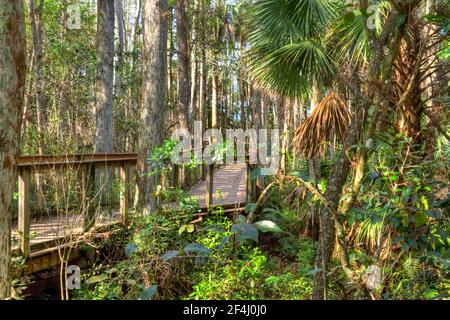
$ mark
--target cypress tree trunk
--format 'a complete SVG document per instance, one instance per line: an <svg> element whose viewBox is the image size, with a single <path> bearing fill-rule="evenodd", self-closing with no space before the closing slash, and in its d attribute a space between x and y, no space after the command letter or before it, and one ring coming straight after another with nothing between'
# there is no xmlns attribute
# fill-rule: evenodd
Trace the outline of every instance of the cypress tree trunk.
<svg viewBox="0 0 450 320"><path fill-rule="evenodd" d="M113 80L114 70L113 66L114 50L114 2L106 0L98 0L97 5L97 66L96 89L96 125L95 148L95 152L102 153L112 152L113 148Z"/></svg>
<svg viewBox="0 0 450 320"><path fill-rule="evenodd" d="M150 169L147 161L153 148L161 144L164 138L164 128L165 100L167 80L167 56L166 52L167 46L168 25L167 16L167 0L143 1L143 30L144 34L143 49L143 75L142 98L142 107L140 121L140 136L137 168L138 172L138 192L139 206L142 210L144 214L148 214L155 210L157 204L156 200L152 195L158 182L158 177L149 175Z"/></svg>
<svg viewBox="0 0 450 320"><path fill-rule="evenodd" d="M22 117L22 110L25 81L26 40L23 7L23 2L15 0L5 0L0 3L0 27L1 31L0 36L0 141L0 266L0 300L10 297L10 243L11 233L10 229L11 213L11 204L17 179L17 159L19 155L20 132Z"/></svg>
<svg viewBox="0 0 450 320"><path fill-rule="evenodd" d="M113 150L113 91L114 69L114 28L115 24L114 7L114 1L104 0L98 0L97 5L97 34L96 38L97 56L96 97L96 120L95 153L111 153ZM101 195L108 195L111 184L110 174L112 170L97 170L96 175L96 187L99 191Z"/></svg>

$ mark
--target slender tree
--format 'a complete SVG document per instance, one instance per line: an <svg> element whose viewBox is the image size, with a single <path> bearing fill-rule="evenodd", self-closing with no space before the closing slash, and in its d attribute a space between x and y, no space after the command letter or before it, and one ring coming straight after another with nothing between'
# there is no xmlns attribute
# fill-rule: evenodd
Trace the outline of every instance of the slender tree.
<svg viewBox="0 0 450 320"><path fill-rule="evenodd" d="M107 0L98 0L97 5L97 67L96 90L96 124L95 147L95 152L100 153L107 153L113 151L113 94L114 60L114 2Z"/></svg>
<svg viewBox="0 0 450 320"><path fill-rule="evenodd" d="M43 42L42 44L43 28L42 17L44 1L40 0L38 5L36 8L34 0L29 0L29 13L33 45L33 63L35 75L34 74L35 84L36 119L36 124L39 137L38 151L40 155L45 154L45 131L47 119L47 105L45 97L45 85L43 71L44 62L43 61ZM43 200L41 195L43 182L42 175L38 173L35 174L36 184L36 195L35 193L37 211L41 211L43 206L42 201ZM30 89L32 84L30 80Z"/></svg>
<svg viewBox="0 0 450 320"><path fill-rule="evenodd" d="M113 90L114 68L114 29L115 25L114 6L114 1L110 0L99 0L97 3L97 34L96 38L97 56L96 98L96 120L95 153L111 153L113 150ZM103 192L110 189L110 180L108 173L104 182L102 177L105 175L105 170L96 171L96 181L97 189L103 189L102 194L106 194L110 192ZM105 182L104 188L100 187Z"/></svg>
<svg viewBox="0 0 450 320"><path fill-rule="evenodd" d="M124 53L125 31L123 11L123 4L122 0L115 0L115 10L117 23L118 33L118 43L117 48L118 66L122 66L124 62Z"/></svg>
<svg viewBox="0 0 450 320"><path fill-rule="evenodd" d="M140 121L140 131L139 150L137 167L138 171L138 197L139 205L142 209L144 214L148 214L156 209L156 202L152 194L155 190L157 182L157 177L150 175L150 168L148 162L152 149L162 143L164 136L164 127L165 99L167 80L167 35L168 31L167 10L168 5L167 0L143 1L143 31L144 35L143 48L143 75L142 98L142 107Z"/></svg>
<svg viewBox="0 0 450 320"><path fill-rule="evenodd" d="M45 136L44 131L46 120L46 106L44 92L43 63L43 55L42 32L41 34L42 26L42 14L44 1L40 0L38 5L36 8L34 0L29 0L29 12L34 54L35 88L36 111L37 117L37 127L39 135L39 154L45 154L45 142L44 144Z"/></svg>
<svg viewBox="0 0 450 320"><path fill-rule="evenodd" d="M191 94L190 81L189 58L190 55L188 43L189 33L188 5L188 1L184 0L176 0L176 21L178 56L178 89L179 87L178 107L180 126L183 128L189 128L189 115Z"/></svg>
<svg viewBox="0 0 450 320"><path fill-rule="evenodd" d="M0 299L4 299L10 296L10 240L11 234L10 229L12 196L17 179L17 161L19 154L20 131L22 118L22 109L25 84L25 74L26 44L23 6L23 2L14 0L1 0L0 5L0 27L1 31L0 36L0 140L0 257Z"/></svg>

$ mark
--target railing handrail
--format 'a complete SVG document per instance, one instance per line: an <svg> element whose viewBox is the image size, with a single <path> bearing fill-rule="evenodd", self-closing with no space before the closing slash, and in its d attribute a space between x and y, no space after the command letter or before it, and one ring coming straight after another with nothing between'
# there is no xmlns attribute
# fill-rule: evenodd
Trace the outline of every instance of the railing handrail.
<svg viewBox="0 0 450 320"><path fill-rule="evenodd" d="M110 163L131 162L132 163L137 161L137 153L88 153L84 154L72 154L50 155L28 155L20 156L18 160L18 167L37 167L60 166L80 164L101 163L109 164Z"/></svg>

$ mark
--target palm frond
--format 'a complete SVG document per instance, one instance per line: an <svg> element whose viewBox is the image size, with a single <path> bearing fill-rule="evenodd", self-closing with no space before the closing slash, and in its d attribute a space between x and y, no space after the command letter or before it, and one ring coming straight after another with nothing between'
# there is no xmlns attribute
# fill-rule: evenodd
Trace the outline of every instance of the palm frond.
<svg viewBox="0 0 450 320"><path fill-rule="evenodd" d="M317 155L322 154L326 150L326 141L334 141L339 138L342 142L351 119L351 113L348 107L341 98L332 92L320 102L320 103L314 110L311 115L296 131L295 136L292 142L296 150L303 154L309 158L313 158Z"/></svg>
<svg viewBox="0 0 450 320"><path fill-rule="evenodd" d="M335 2L330 0L263 0L250 5L246 13L246 18L250 28L249 42L252 48L246 54L247 68L258 86L266 91L288 97L303 97L308 96L313 77L325 85L335 73L335 63L326 50L323 40L329 23L336 18Z"/></svg>
<svg viewBox="0 0 450 320"><path fill-rule="evenodd" d="M246 58L248 72L253 76L257 84L264 90L277 93L288 97L300 97L309 90L313 78L316 77L323 83L328 83L335 73L336 67L332 58L327 52L321 42L310 39L296 43L287 45L277 48L273 46L266 46L256 47L249 51Z"/></svg>
<svg viewBox="0 0 450 320"><path fill-rule="evenodd" d="M355 10L344 15L338 19L328 34L326 40L328 48L334 52L334 56L340 61L347 61L353 64L357 64L362 65L366 64L369 54L368 38L365 26L366 20L360 10Z"/></svg>
<svg viewBox="0 0 450 320"><path fill-rule="evenodd" d="M334 6L332 1L328 0L263 0L250 5L246 13L246 18L252 30L249 36L250 42L257 43L282 43L284 44L294 42L301 38L308 38L316 36L323 33L324 27L334 16Z"/></svg>

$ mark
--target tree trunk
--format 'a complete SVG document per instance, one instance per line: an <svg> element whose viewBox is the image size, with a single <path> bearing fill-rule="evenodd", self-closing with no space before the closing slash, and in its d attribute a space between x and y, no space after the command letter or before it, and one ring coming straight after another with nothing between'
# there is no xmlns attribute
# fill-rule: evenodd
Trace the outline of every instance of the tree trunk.
<svg viewBox="0 0 450 320"><path fill-rule="evenodd" d="M247 126L246 115L245 109L246 91L246 86L244 76L244 72L241 67L239 70L239 94L240 104L239 102L240 108L240 120L242 129L246 130ZM240 50L244 50L244 42L243 38L241 38L240 45ZM240 61L242 62L243 58L240 57Z"/></svg>
<svg viewBox="0 0 450 320"><path fill-rule="evenodd" d="M11 213L11 204L17 179L17 160L19 155L20 133L25 82L26 64L26 40L23 7L23 2L15 0L4 0L0 6L1 13L0 20L0 62L0 175L0 300L10 297L10 243L11 233L10 229Z"/></svg>
<svg viewBox="0 0 450 320"><path fill-rule="evenodd" d="M338 209L343 187L346 181L350 164L350 160L346 151L352 146L356 144L359 136L358 132L363 126L360 119L364 119L367 101L371 101L369 105L374 105L376 113L384 110L383 104L387 102L387 93L382 91L390 88L393 63L398 51L398 45L401 39L401 31L398 30L392 43L387 57L383 57L384 48L392 38L391 36L399 13L394 10L389 14L379 38L375 39L370 38L370 45L373 52L371 60L369 65L367 78L369 83L385 83L385 85L370 92L370 97L355 101L358 112L353 113L352 120L347 132L342 151L339 156L338 160L333 164L327 183L327 187L324 196L328 204L328 208L323 208L321 212L320 221L321 227L320 240L315 265L316 269L320 267L321 271L315 274L314 279L313 299L326 299L327 295L327 279L326 275L335 243L335 214ZM374 128L378 119L372 119L373 125L370 127ZM382 66L384 79L380 79L381 71ZM366 148L362 148L363 153Z"/></svg>
<svg viewBox="0 0 450 320"><path fill-rule="evenodd" d="M42 37L42 32L43 28L42 21L42 14L44 1L40 0L38 7L36 9L34 0L29 0L29 9L30 21L33 43L34 58L35 84L36 119L37 130L39 138L38 151L40 155L45 154L45 133L47 114L46 102L44 93L45 91L43 75L43 60ZM43 176L36 172L35 177L36 186L35 186L36 212L42 212L43 204L43 200L41 194L43 186Z"/></svg>
<svg viewBox="0 0 450 320"><path fill-rule="evenodd" d="M449 73L443 70L448 70L449 63L448 59L440 59L438 56L436 47L429 48L432 53L427 62L428 70L436 70L427 77L426 84L429 87L427 93L429 100L427 107L428 109L427 115L429 119L425 125L426 129L424 142L425 148L425 160L433 160L434 158L437 147L437 135L438 131L436 127L440 124L442 119L448 119L448 110L445 110L444 105L444 99L449 79ZM436 10L438 1L436 0L427 0L426 13L429 14L439 14ZM432 30L426 30L426 32L438 32L437 27L431 24L428 28ZM427 34L422 35L427 37Z"/></svg>
<svg viewBox="0 0 450 320"><path fill-rule="evenodd" d="M280 146L281 154L279 167L282 173L286 172L285 171L285 163L286 159L285 152L285 135L284 128L285 114L286 116L285 109L286 102L284 99L280 98L277 104L277 116L278 114L277 121L277 127L280 131L281 142Z"/></svg>
<svg viewBox="0 0 450 320"><path fill-rule="evenodd" d="M327 279L326 275L328 268L328 263L331 258L335 243L335 213L338 209L339 204L343 187L347 178L350 162L349 158L345 150L356 144L358 135L358 121L355 119L362 116L362 112L355 112L352 118L352 121L348 129L346 139L344 143L344 149L340 154L338 160L334 163L327 182L327 187L324 196L329 204L329 208L322 208L320 215L320 224L321 228L318 251L316 257L315 268L323 270L315 274L314 279L313 299L326 299L326 295Z"/></svg>
<svg viewBox="0 0 450 320"><path fill-rule="evenodd" d="M186 0L176 0L176 27L177 31L178 61L178 79L179 83L178 90L179 90L178 105L179 119L181 128L189 128L189 124L190 84L189 55L188 39L189 33L187 6L188 4Z"/></svg>
<svg viewBox="0 0 450 320"><path fill-rule="evenodd" d="M320 160L316 157L315 157L311 159L308 159L309 167L309 175L312 181L316 184L318 183L321 178L321 173ZM318 106L322 98L322 95L320 87L317 81L313 81L310 112L312 113L314 109Z"/></svg>
<svg viewBox="0 0 450 320"><path fill-rule="evenodd" d="M118 60L117 62L119 66L122 66L124 62L124 25L123 8L123 4L122 0L115 0L115 9L117 22L118 32L118 37L117 54Z"/></svg>
<svg viewBox="0 0 450 320"><path fill-rule="evenodd" d="M114 50L114 2L106 0L98 0L97 5L97 10L98 14L97 21L97 67L96 90L96 125L95 148L95 152L100 153L105 153L112 152L113 148L113 80L114 70L113 66Z"/></svg>
<svg viewBox="0 0 450 320"><path fill-rule="evenodd" d="M257 130L259 130L262 126L262 118L261 114L262 102L261 92L255 88L254 87L252 96L253 102L253 128Z"/></svg>
<svg viewBox="0 0 450 320"><path fill-rule="evenodd" d="M142 106L140 122L140 136L137 168L138 172L138 192L139 206L142 210L144 215L152 212L156 209L157 201L152 195L158 182L158 177L149 175L150 169L147 161L153 149L162 144L164 137L164 126L165 100L167 79L167 55L166 51L167 47L168 23L167 16L167 0L143 1L143 30L144 34L143 49L143 75L142 98Z"/></svg>
<svg viewBox="0 0 450 320"><path fill-rule="evenodd" d="M43 0L40 1L38 8L35 7L35 0L29 0L30 21L33 43L34 52L36 79L35 77L36 101L37 127L39 136L39 154L45 154L45 138L44 129L46 125L46 106L44 94L42 67L43 67L42 58L43 60L42 47L41 31L42 18Z"/></svg>
<svg viewBox="0 0 450 320"><path fill-rule="evenodd" d="M211 88L212 92L211 97L211 128L217 128L218 118L218 114L217 110L218 106L218 82L216 73L215 75L215 71L213 68L213 74L211 78Z"/></svg>
<svg viewBox="0 0 450 320"><path fill-rule="evenodd" d="M95 153L111 153L113 150L113 92L114 70L114 28L115 24L114 7L114 2L109 0L98 0L97 5L97 38L96 42L97 50L97 66L96 89L96 120ZM108 195L110 187L110 174L111 170L97 170L96 175L96 189L101 191L100 195ZM100 201L104 200L102 196Z"/></svg>

